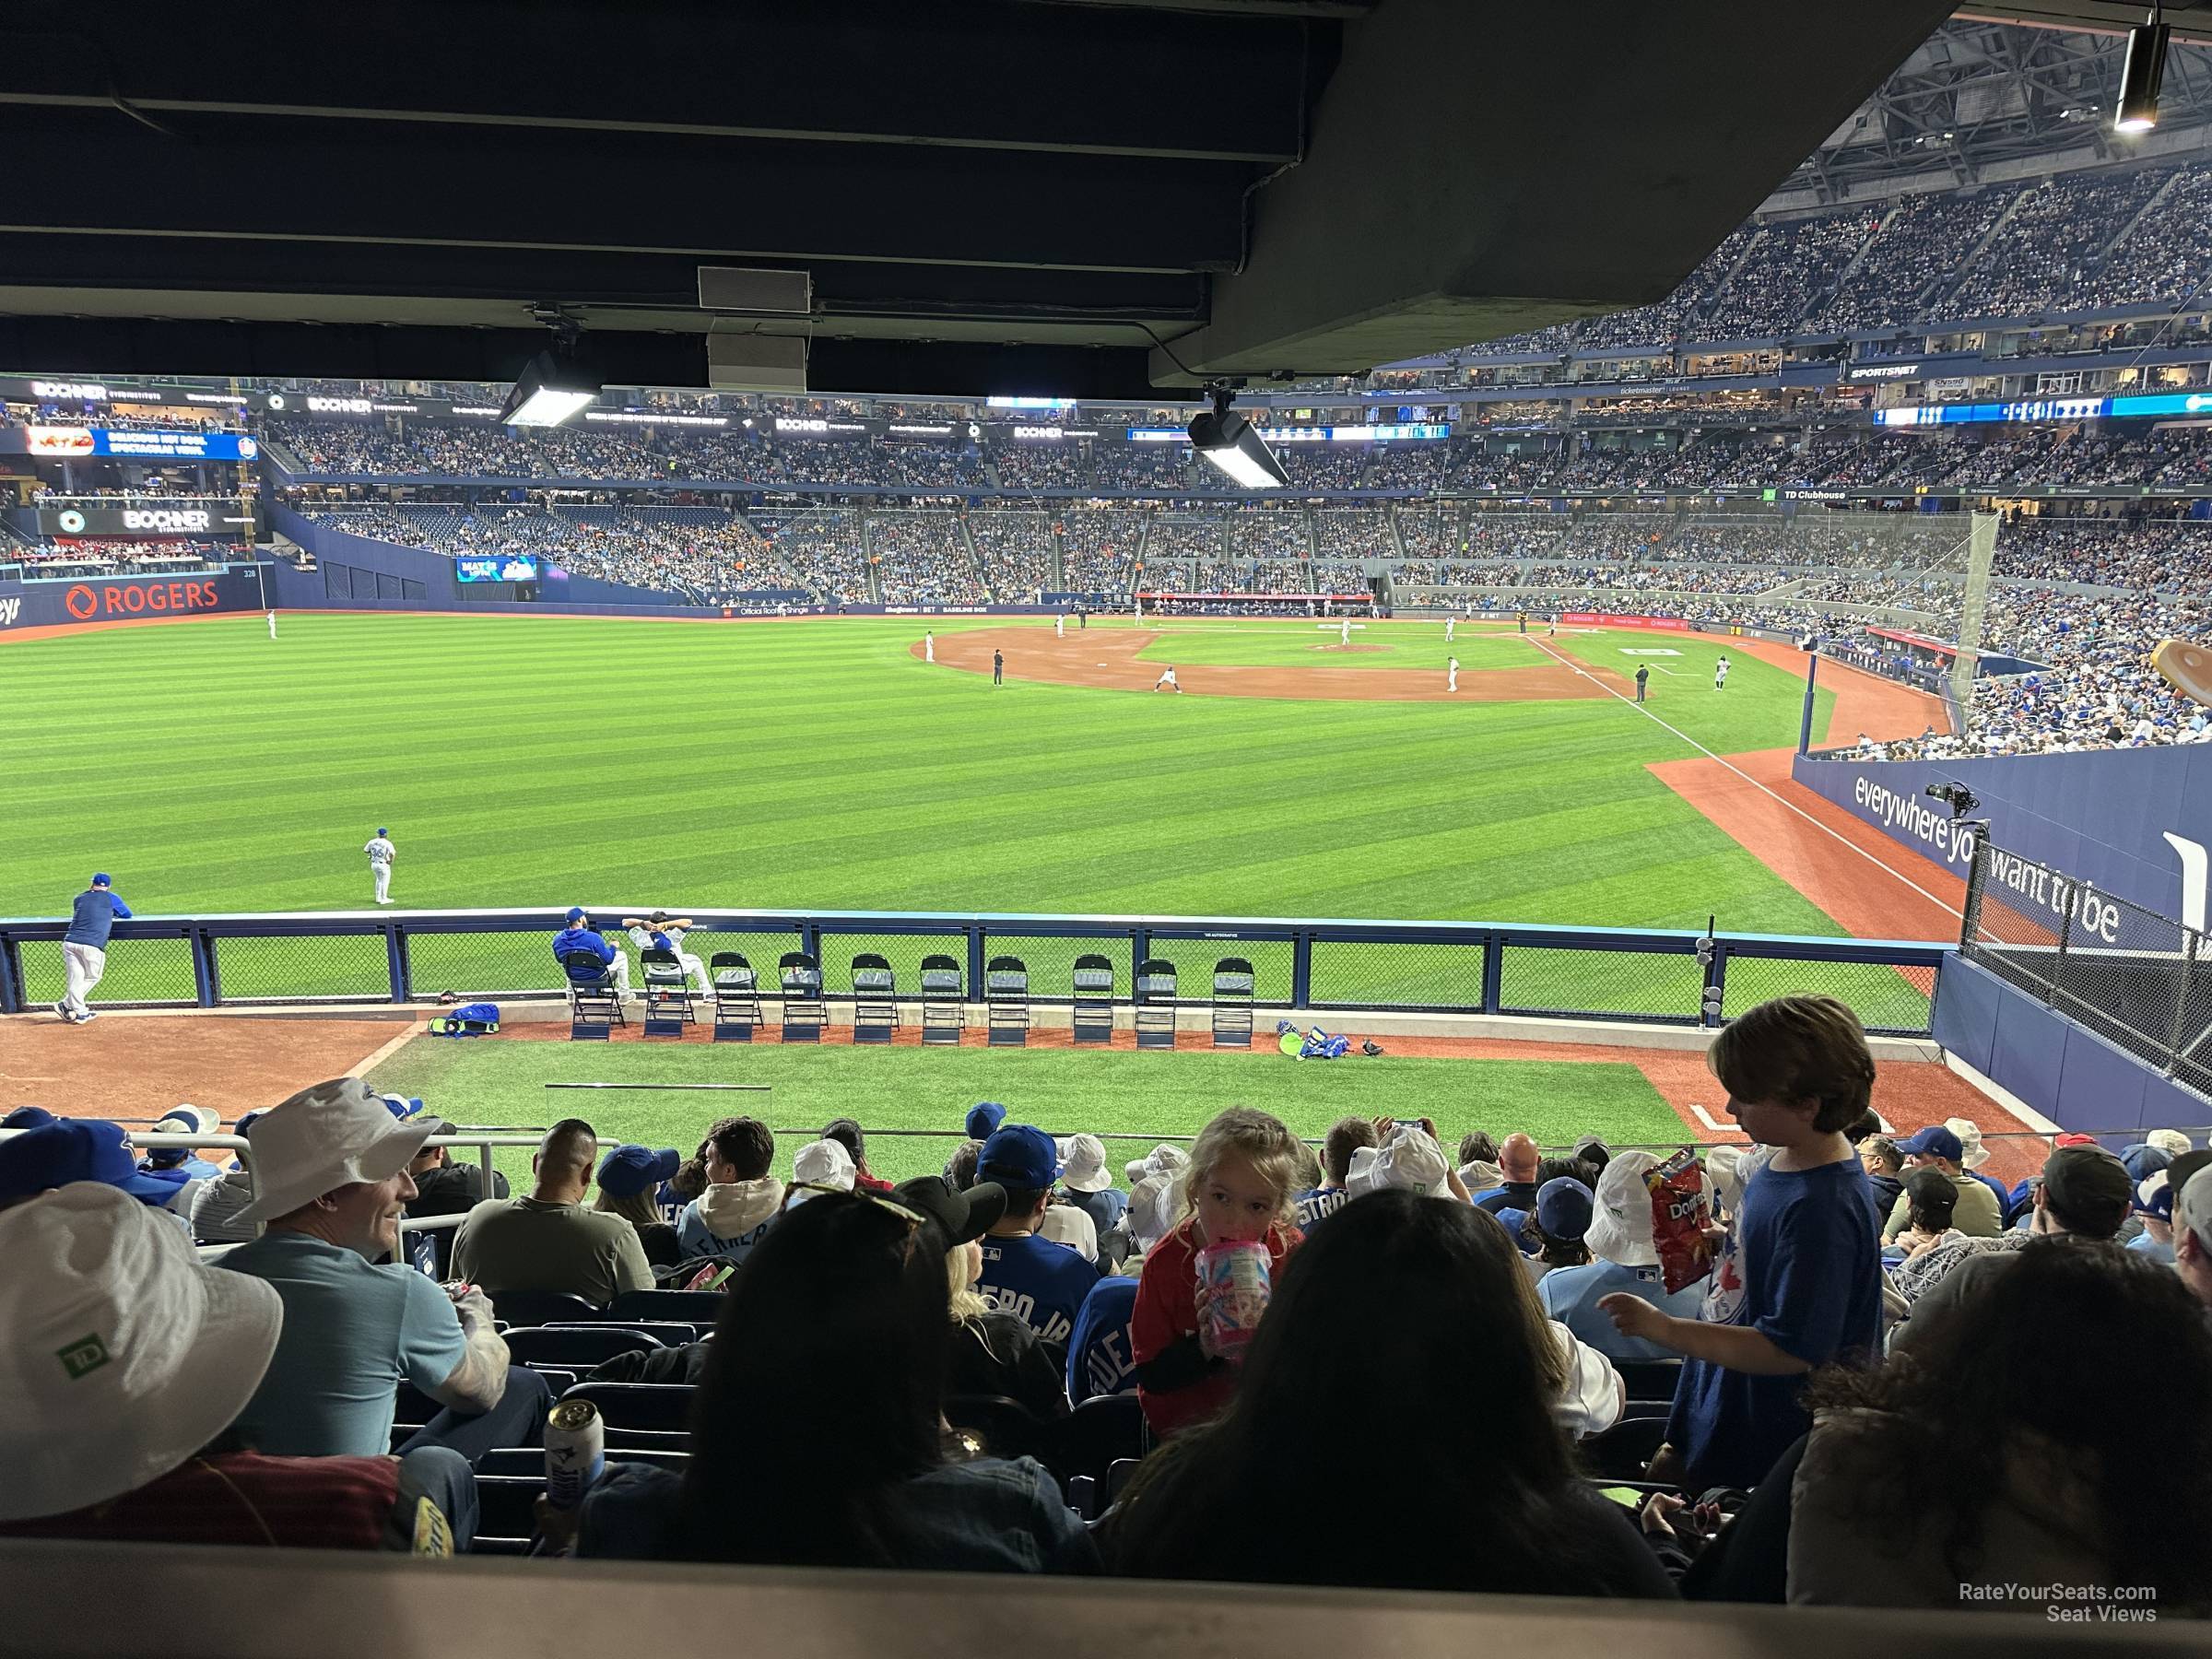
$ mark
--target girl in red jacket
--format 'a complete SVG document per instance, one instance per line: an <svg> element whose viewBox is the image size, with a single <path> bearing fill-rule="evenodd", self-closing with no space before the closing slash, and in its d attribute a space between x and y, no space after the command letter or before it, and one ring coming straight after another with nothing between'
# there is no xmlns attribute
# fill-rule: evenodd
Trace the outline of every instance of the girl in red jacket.
<svg viewBox="0 0 2212 1659"><path fill-rule="evenodd" d="M1236 1107L1218 1116L1196 1136L1182 1188L1184 1217L1145 1257L1131 1327L1142 1407L1154 1432L1163 1435L1216 1415L1234 1392L1236 1373L1232 1360L1210 1351L1195 1256L1209 1245L1241 1241L1264 1241L1274 1274L1300 1239L1293 1219L1293 1197L1300 1162L1299 1144L1283 1124L1266 1112Z"/></svg>

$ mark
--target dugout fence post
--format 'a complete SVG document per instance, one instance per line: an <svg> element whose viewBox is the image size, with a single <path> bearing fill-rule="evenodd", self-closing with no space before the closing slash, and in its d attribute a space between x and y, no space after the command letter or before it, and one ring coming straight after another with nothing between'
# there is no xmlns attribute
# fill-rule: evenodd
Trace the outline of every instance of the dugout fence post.
<svg viewBox="0 0 2212 1659"><path fill-rule="evenodd" d="M1313 936L1312 932L1301 930L1292 935L1290 1002L1292 1007L1302 1009L1310 1006Z"/></svg>
<svg viewBox="0 0 2212 1659"><path fill-rule="evenodd" d="M1151 955L1151 936L1149 929L1139 927L1133 930L1131 965L1133 1001L1135 995L1135 988L1144 976L1143 966Z"/></svg>
<svg viewBox="0 0 2212 1659"><path fill-rule="evenodd" d="M411 997L411 975L406 930L396 923L384 927L392 1002L404 1004Z"/></svg>
<svg viewBox="0 0 2212 1659"><path fill-rule="evenodd" d="M988 928L979 922L966 928L967 949L966 998L972 1001L982 1001L985 982L985 969Z"/></svg>
<svg viewBox="0 0 2212 1659"><path fill-rule="evenodd" d="M194 971L195 1000L198 1006L207 1008L218 1007L221 1002L219 975L214 933L205 927L189 930L188 936Z"/></svg>
<svg viewBox="0 0 2212 1659"><path fill-rule="evenodd" d="M1503 934L1493 931L1485 935L1482 941L1482 965L1480 995L1481 1012L1486 1015L1498 1015L1502 1006L1502 989L1505 938Z"/></svg>
<svg viewBox="0 0 2212 1659"><path fill-rule="evenodd" d="M0 936L0 1014L16 1014L23 1011L21 990L22 979L18 944L12 935Z"/></svg>

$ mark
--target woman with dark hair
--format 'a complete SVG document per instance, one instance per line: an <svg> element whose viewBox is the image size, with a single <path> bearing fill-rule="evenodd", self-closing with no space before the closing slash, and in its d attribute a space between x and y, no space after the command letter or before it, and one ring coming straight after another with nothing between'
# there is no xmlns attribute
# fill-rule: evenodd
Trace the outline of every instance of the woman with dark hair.
<svg viewBox="0 0 2212 1659"><path fill-rule="evenodd" d="M1252 1340L1234 1400L1219 1418L1169 1441L1147 1459L1107 1525L1105 1550L1112 1571L1135 1576L1409 1589L1671 1596L1673 1586L1623 1511L1578 1477L1555 1412L1568 1367L1507 1232L1464 1203L1386 1188L1347 1204L1283 1265L1269 1309ZM1315 1488L1314 1447L1343 1444L1348 1426L1377 1423L1482 1425L1486 1453L1478 1459L1419 1451L1390 1433L1395 1450L1352 1448Z"/></svg>
<svg viewBox="0 0 2212 1659"><path fill-rule="evenodd" d="M778 1220L734 1279L696 1397L689 1464L682 1473L618 1464L587 1498L579 1520L579 1555L816 1566L1065 1572L1096 1571L1096 1551L1048 1472L1031 1459L958 1461L941 1416L947 1346L953 1334L946 1254L989 1227L995 1185L957 1194L939 1182L935 1193L899 1200L821 1191Z"/></svg>
<svg viewBox="0 0 2212 1659"><path fill-rule="evenodd" d="M1818 1416L1792 1488L1786 1590L1791 1602L1926 1606L2018 1606L1962 1599L1962 1587L1990 1583L2124 1587L2160 1617L2212 1612L2212 1323L2174 1273L2108 1245L2059 1237L2026 1244L2009 1267L1879 1371L1831 1370L1817 1375L1806 1396ZM2146 1490L2147 1458L2156 1463L2155 1494Z"/></svg>

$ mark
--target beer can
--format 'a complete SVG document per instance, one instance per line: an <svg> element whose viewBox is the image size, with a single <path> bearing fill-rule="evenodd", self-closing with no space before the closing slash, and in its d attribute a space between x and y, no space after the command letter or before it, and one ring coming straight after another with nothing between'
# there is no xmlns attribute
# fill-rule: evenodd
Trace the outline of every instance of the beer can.
<svg viewBox="0 0 2212 1659"><path fill-rule="evenodd" d="M548 1500L555 1509L570 1510L578 1506L604 1472L604 1425L593 1402L577 1398L558 1403L549 1415L544 1435Z"/></svg>

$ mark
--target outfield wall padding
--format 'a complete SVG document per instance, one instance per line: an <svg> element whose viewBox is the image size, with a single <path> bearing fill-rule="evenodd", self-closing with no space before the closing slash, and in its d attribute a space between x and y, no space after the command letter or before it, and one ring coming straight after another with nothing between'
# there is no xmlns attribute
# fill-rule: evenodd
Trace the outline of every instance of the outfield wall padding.
<svg viewBox="0 0 2212 1659"><path fill-rule="evenodd" d="M2067 1131L2144 1131L2159 1127L2194 1128L2212 1121L2212 1102L1973 961L1954 954L1940 962L1933 1017L1933 1035L1945 1050L2020 1099L2026 1105Z"/></svg>
<svg viewBox="0 0 2212 1659"><path fill-rule="evenodd" d="M214 572L122 574L23 582L0 579L0 631L38 627L83 626L185 615L258 609L261 591L251 565Z"/></svg>
<svg viewBox="0 0 2212 1659"><path fill-rule="evenodd" d="M1924 795L1930 783L1963 782L1978 798L1994 845L2159 914L2206 927L2206 896L2201 877L2184 885L2185 859L2203 868L2203 854L2190 854L2165 840L2169 832L2200 847L2212 842L2212 745L2185 745L2062 754L1920 761L1855 762L1800 755L1793 762L1794 780L1962 877L1971 864L1971 839L1944 805Z"/></svg>

